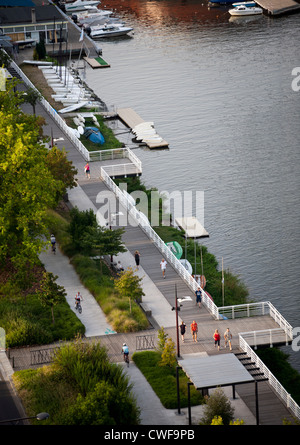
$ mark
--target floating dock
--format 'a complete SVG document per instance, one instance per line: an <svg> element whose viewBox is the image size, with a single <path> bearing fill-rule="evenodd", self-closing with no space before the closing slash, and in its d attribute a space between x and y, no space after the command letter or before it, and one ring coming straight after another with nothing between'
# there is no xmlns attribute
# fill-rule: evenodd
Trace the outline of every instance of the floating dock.
<svg viewBox="0 0 300 445"><path fill-rule="evenodd" d="M270 15L274 15L272 16L286 14L296 12L300 12L300 4L296 2L293 0L256 0L256 3L262 8Z"/></svg>
<svg viewBox="0 0 300 445"><path fill-rule="evenodd" d="M185 217L181 218L175 218L175 222L181 229L185 231L187 237L190 238L196 238L209 237L208 233L198 220L194 217Z"/></svg>
<svg viewBox="0 0 300 445"><path fill-rule="evenodd" d="M111 66L101 57L100 56L92 58L88 57L83 57L83 58L93 69L104 68L108 68Z"/></svg>
<svg viewBox="0 0 300 445"><path fill-rule="evenodd" d="M127 126L132 129L136 127L138 125L145 122L133 109L129 108L124 108L122 109L117 109L117 114L120 120ZM152 142L145 142L145 143L150 149L167 148L169 145L167 141L163 140L162 141Z"/></svg>

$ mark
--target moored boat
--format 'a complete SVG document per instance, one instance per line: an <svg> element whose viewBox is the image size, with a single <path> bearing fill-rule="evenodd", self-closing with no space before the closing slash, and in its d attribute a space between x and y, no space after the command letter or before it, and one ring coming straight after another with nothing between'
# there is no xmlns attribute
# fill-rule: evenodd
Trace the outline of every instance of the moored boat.
<svg viewBox="0 0 300 445"><path fill-rule="evenodd" d="M239 6L229 10L230 15L235 16L241 16L258 15L263 13L263 12L262 8L258 7L247 7L242 5L240 6Z"/></svg>
<svg viewBox="0 0 300 445"><path fill-rule="evenodd" d="M84 130L84 136L92 142L98 144L103 145L105 141L104 137L100 131L97 127L85 127Z"/></svg>
<svg viewBox="0 0 300 445"><path fill-rule="evenodd" d="M90 34L89 34L91 38L95 39L102 38L110 37L123 36L129 34L132 30L133 32L133 28L129 27L112 24L108 24L103 26L97 27L91 30Z"/></svg>
<svg viewBox="0 0 300 445"><path fill-rule="evenodd" d="M245 2L241 2L233 3L232 5L233 7L244 6L249 7L253 7L257 6L255 1L243 1Z"/></svg>
<svg viewBox="0 0 300 445"><path fill-rule="evenodd" d="M97 7L100 3L100 1L98 0L77 0L73 2L65 4L65 9L67 13L71 13L74 11L84 11L90 9L92 6L92 9L94 9L93 7Z"/></svg>

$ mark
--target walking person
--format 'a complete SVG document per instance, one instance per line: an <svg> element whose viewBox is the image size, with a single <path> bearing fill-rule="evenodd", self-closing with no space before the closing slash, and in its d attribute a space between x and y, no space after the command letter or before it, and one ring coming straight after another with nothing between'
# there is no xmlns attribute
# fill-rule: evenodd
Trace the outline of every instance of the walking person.
<svg viewBox="0 0 300 445"><path fill-rule="evenodd" d="M218 329L216 329L213 336L215 345L216 348L217 346L219 351L220 349L220 335L218 331Z"/></svg>
<svg viewBox="0 0 300 445"><path fill-rule="evenodd" d="M180 330L182 341L183 343L184 341L184 337L186 330L186 326L184 322L182 321L181 325L180 326Z"/></svg>
<svg viewBox="0 0 300 445"><path fill-rule="evenodd" d="M167 263L165 259L163 258L160 264L160 265L162 272L163 278L165 278L166 269Z"/></svg>
<svg viewBox="0 0 300 445"><path fill-rule="evenodd" d="M193 322L191 324L190 329L191 327L191 331L192 337L194 342L197 342L197 336L198 328L197 324L194 319Z"/></svg>
<svg viewBox="0 0 300 445"><path fill-rule="evenodd" d="M140 254L138 250L136 250L135 253L134 258L135 256L135 262L138 269L140 262Z"/></svg>
<svg viewBox="0 0 300 445"><path fill-rule="evenodd" d="M90 168L89 163L87 163L84 168L85 170L86 176L89 180L90 178Z"/></svg>
<svg viewBox="0 0 300 445"><path fill-rule="evenodd" d="M231 351L232 349L232 345L231 343L232 335L229 328L227 328L224 334L225 344L225 349L227 346L227 342L230 348Z"/></svg>
<svg viewBox="0 0 300 445"><path fill-rule="evenodd" d="M196 304L200 305L199 306L199 308L201 307L202 295L202 293L200 287L198 287L198 288L195 292L196 300Z"/></svg>
<svg viewBox="0 0 300 445"><path fill-rule="evenodd" d="M56 249L56 239L54 235L55 234L51 234L50 239L52 248L52 252L55 253Z"/></svg>

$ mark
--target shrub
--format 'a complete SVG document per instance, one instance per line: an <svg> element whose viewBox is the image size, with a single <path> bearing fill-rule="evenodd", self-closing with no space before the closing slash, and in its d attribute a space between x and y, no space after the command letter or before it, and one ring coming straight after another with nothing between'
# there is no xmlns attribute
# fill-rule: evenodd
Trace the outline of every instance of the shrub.
<svg viewBox="0 0 300 445"><path fill-rule="evenodd" d="M229 425L231 420L233 422L234 409L231 405L229 400L226 396L221 388L217 388L210 396L206 398L206 404L204 408L204 415L201 420L201 424L206 425L211 425L215 417L221 417L224 425Z"/></svg>

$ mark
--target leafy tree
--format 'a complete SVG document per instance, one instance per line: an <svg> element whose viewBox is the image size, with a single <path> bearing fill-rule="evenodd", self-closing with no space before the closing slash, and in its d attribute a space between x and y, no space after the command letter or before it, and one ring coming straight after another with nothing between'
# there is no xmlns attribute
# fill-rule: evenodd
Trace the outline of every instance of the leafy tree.
<svg viewBox="0 0 300 445"><path fill-rule="evenodd" d="M168 335L165 331L163 326L158 331L158 348L161 353L164 349L165 345Z"/></svg>
<svg viewBox="0 0 300 445"><path fill-rule="evenodd" d="M28 87L25 93L23 93L23 101L32 105L33 109L33 113L35 116L36 112L36 108L35 108L38 101L40 101L42 97L38 90L34 89L35 88Z"/></svg>
<svg viewBox="0 0 300 445"><path fill-rule="evenodd" d="M11 58L3 49L0 49L0 67L7 68L9 67L12 59Z"/></svg>
<svg viewBox="0 0 300 445"><path fill-rule="evenodd" d="M168 366L172 368L175 366L177 362L176 359L175 344L172 338L168 338L166 342L162 353L161 358L160 366Z"/></svg>
<svg viewBox="0 0 300 445"><path fill-rule="evenodd" d="M71 219L69 227L69 232L71 236L73 245L76 251L80 252L82 248L82 241L84 232L87 228L92 227L97 227L97 221L95 213L91 210L81 211L76 207L71 210L70 215Z"/></svg>
<svg viewBox="0 0 300 445"><path fill-rule="evenodd" d="M81 238L82 242L82 248L83 252L93 256L94 255L99 255L100 259L101 273L102 271L102 256L107 255L116 255L121 252L127 251L122 243L122 234L124 233L124 229L116 229L112 230L101 226L89 226L83 233Z"/></svg>
<svg viewBox="0 0 300 445"><path fill-rule="evenodd" d="M67 158L65 150L60 150L54 145L48 153L46 159L46 163L54 178L59 181L62 181L64 185L64 189L57 195L57 202L64 193L66 193L67 188L72 188L76 186L75 177L78 171L74 166Z"/></svg>
<svg viewBox="0 0 300 445"><path fill-rule="evenodd" d="M132 298L137 302L141 302L144 295L145 295L142 289L141 284L142 279L135 275L131 267L127 269L127 270L121 273L119 277L115 281L115 287L119 294L126 298L127 297L131 303ZM131 307L130 310L131 313Z"/></svg>
<svg viewBox="0 0 300 445"><path fill-rule="evenodd" d="M231 420L232 422L234 418L234 409L231 405L229 400L226 396L221 388L217 388L207 399L206 404L204 410L204 415L201 420L201 424L207 425L211 425L213 420L216 416L221 418L224 425L229 425Z"/></svg>
<svg viewBox="0 0 300 445"><path fill-rule="evenodd" d="M54 306L64 301L66 294L64 287L59 285L55 282L59 276L54 276L53 274L48 272L44 272L43 276L43 280L40 287L39 297L41 302L43 306L50 307L52 316L52 323L55 324L54 313Z"/></svg>
<svg viewBox="0 0 300 445"><path fill-rule="evenodd" d="M44 39L41 39L36 45L34 53L34 60L41 60L45 59L46 55L46 49Z"/></svg>
<svg viewBox="0 0 300 445"><path fill-rule="evenodd" d="M36 124L36 117L23 114L16 105L18 99L14 95L11 90L7 92L0 92L0 261L10 257L14 265L19 270L23 270L23 277L27 275L24 272L29 264L37 263L37 254L41 251L44 244L42 237L48 235L46 224L46 210L50 207L54 206L57 193L63 191L63 183L54 179L45 162L48 151L40 142L39 130ZM10 101L2 100L6 94L14 100Z"/></svg>

